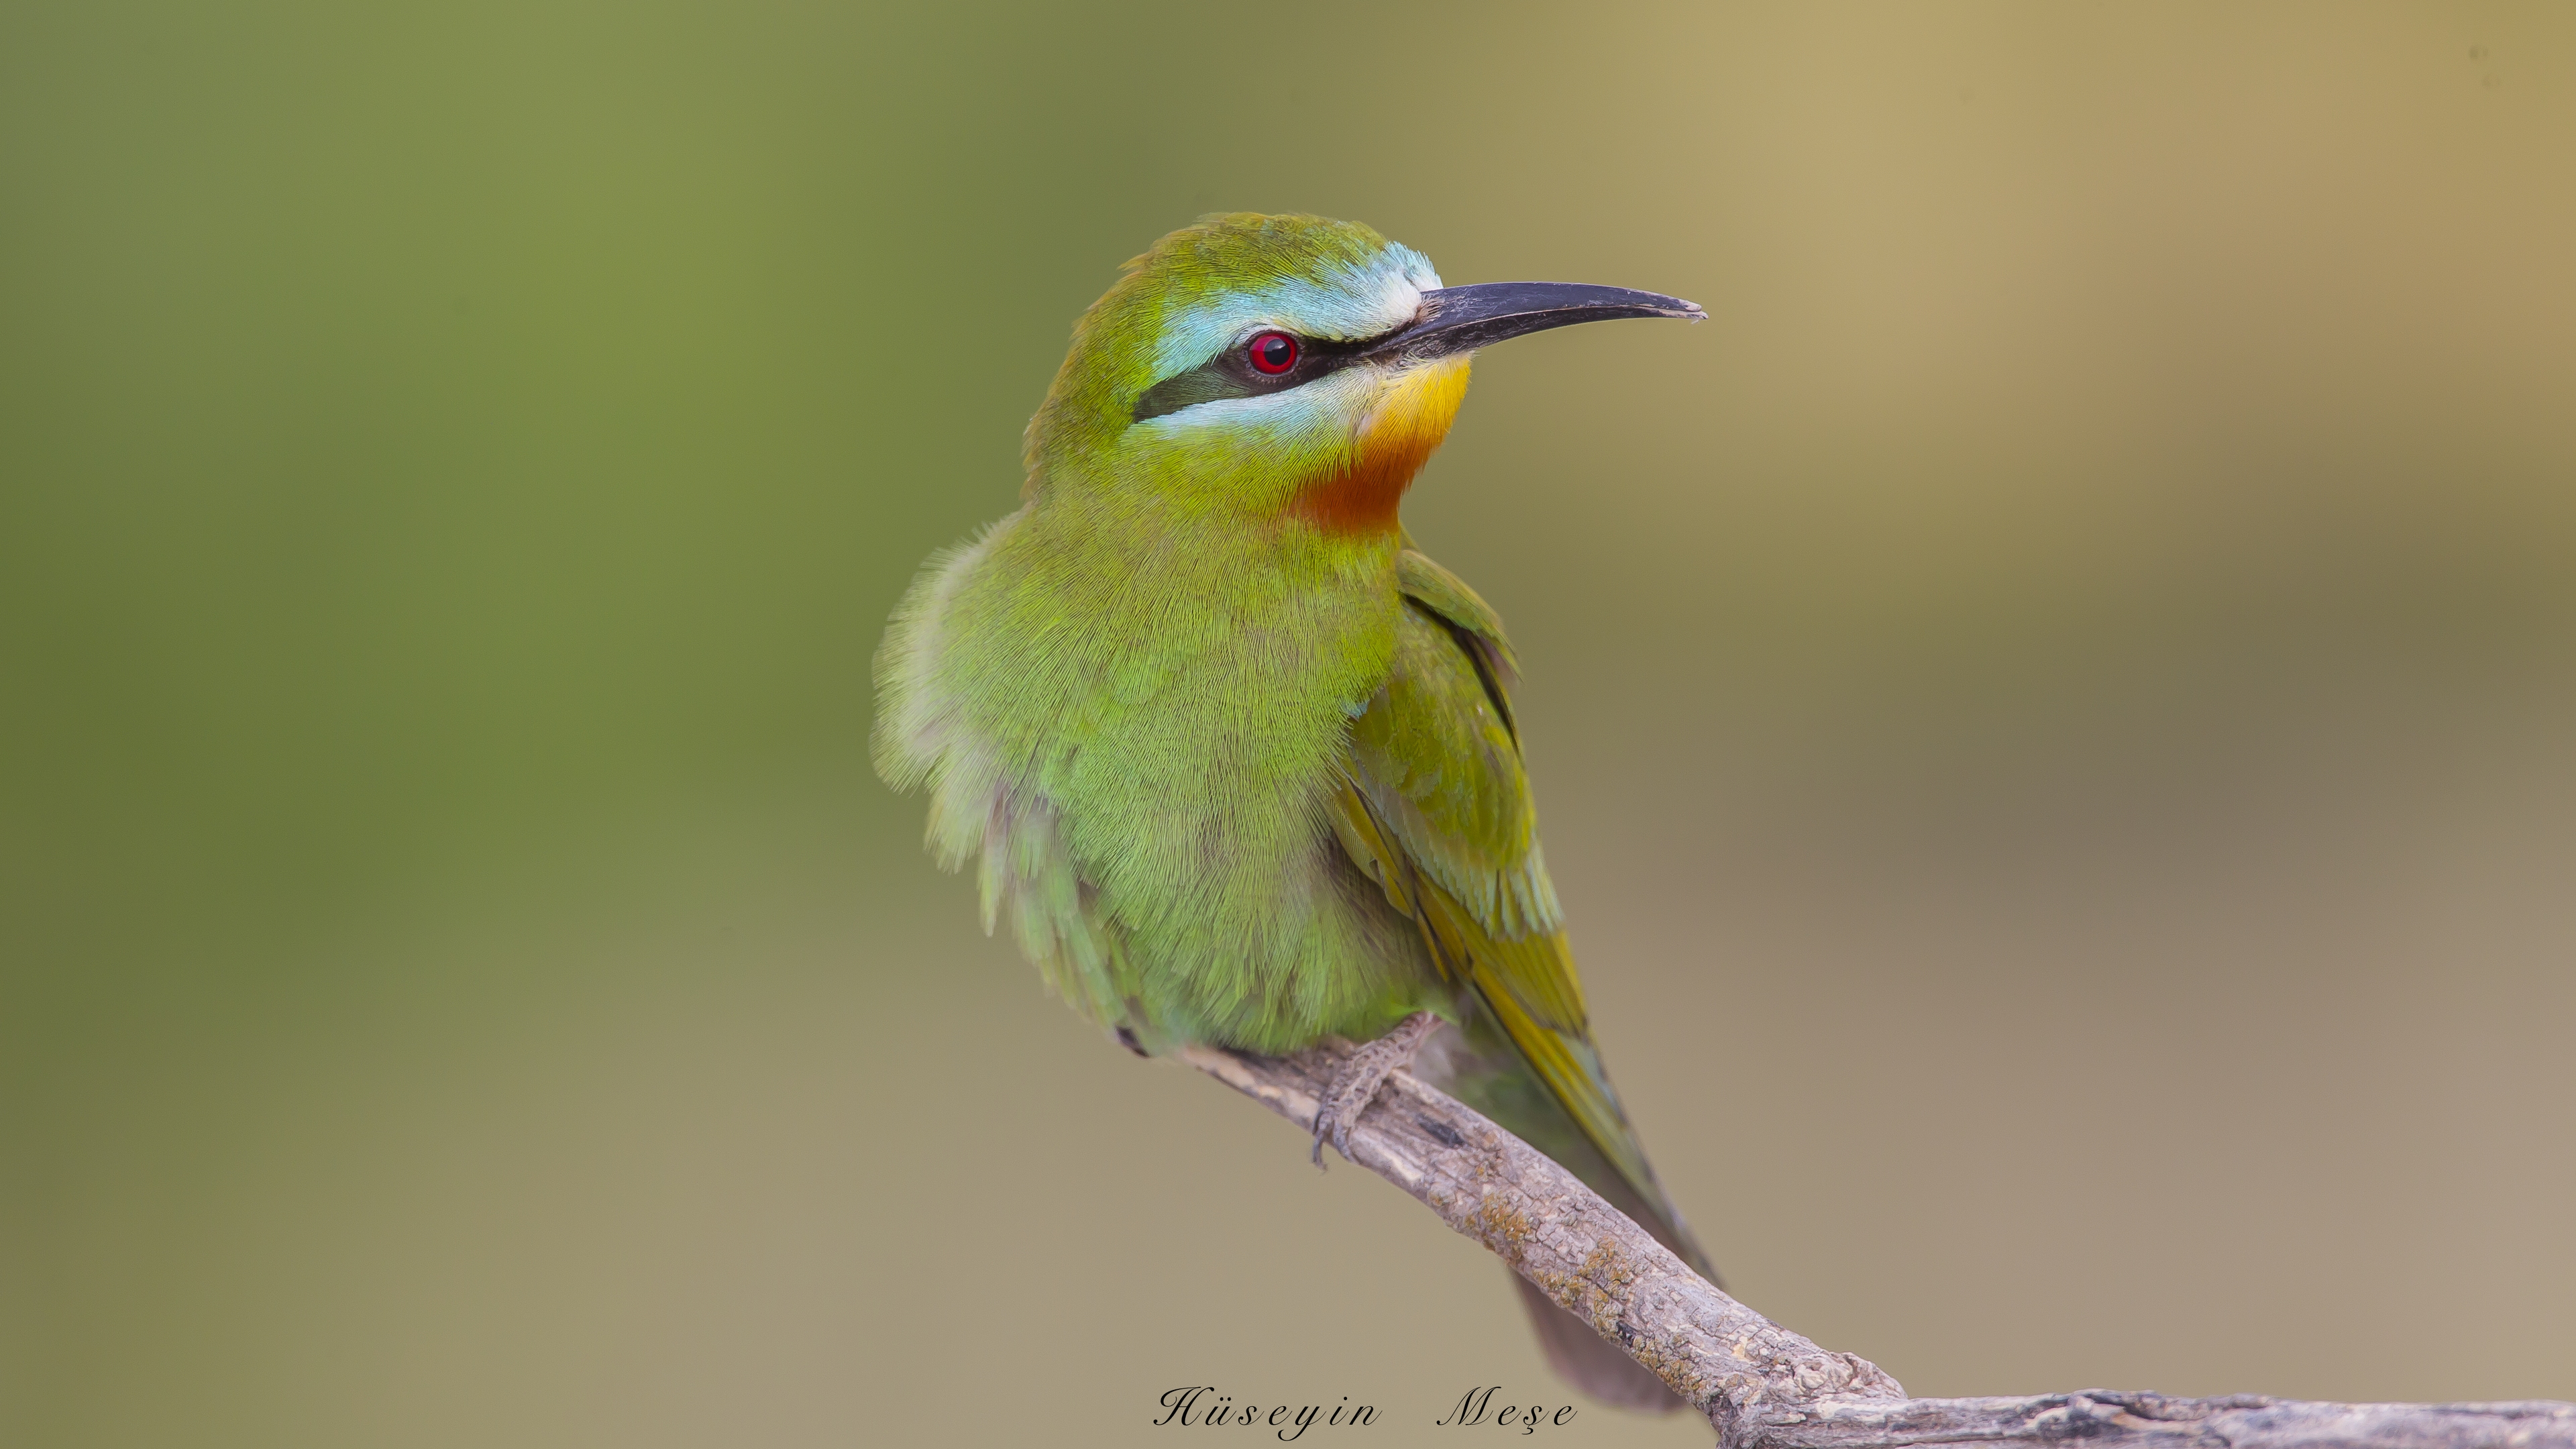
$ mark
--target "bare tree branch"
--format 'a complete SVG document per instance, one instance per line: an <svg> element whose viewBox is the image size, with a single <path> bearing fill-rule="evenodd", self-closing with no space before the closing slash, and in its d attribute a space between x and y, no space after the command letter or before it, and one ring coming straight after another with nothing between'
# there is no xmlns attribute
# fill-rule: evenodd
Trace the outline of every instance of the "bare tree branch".
<svg viewBox="0 0 2576 1449"><path fill-rule="evenodd" d="M1910 1399L1891 1377L1858 1356L1829 1351L1757 1314L1715 1287L1558 1165L1472 1110L1404 1073L1396 1074L1351 1133L1351 1159L1404 1189L1663 1379L1716 1427L1720 1449L1891 1449L1895 1446L2051 1444L2070 1439L2120 1449L2576 1449L2576 1404L2552 1401L2448 1405L2317 1403L2249 1396L2203 1399L2096 1390L2022 1398ZM1311 1125L1318 1095L1347 1048L1327 1045L1281 1060L1200 1048L1183 1052L1190 1063L1302 1126Z"/></svg>

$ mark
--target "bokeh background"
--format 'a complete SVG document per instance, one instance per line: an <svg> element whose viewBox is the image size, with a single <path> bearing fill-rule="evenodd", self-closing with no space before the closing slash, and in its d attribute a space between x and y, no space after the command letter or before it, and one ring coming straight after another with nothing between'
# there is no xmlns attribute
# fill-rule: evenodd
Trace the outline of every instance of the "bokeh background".
<svg viewBox="0 0 2576 1449"><path fill-rule="evenodd" d="M2428 1400L2576 1394L2576 17L2566 5L1208 6L98 3L0 10L0 1441L31 1446L1135 1444L1166 1387L1211 1382L1241 1401L1379 1405L1372 1443L1415 1443L1466 1386L1556 1403L1497 1266L1366 1173L1310 1170L1298 1132L1179 1067L1133 1061L1045 996L866 766L869 652L917 560L1016 505L1018 438L1080 309L1155 235L1208 209L1304 209L1368 220L1464 281L1537 277L1651 286L1706 303L1709 325L1588 327L1495 350L1408 520L1513 623L1547 838L1608 1052L1667 1180L1748 1302L1933 1394L2116 1387ZM1705 1429L1590 1411L1562 1439L1679 1445Z"/></svg>

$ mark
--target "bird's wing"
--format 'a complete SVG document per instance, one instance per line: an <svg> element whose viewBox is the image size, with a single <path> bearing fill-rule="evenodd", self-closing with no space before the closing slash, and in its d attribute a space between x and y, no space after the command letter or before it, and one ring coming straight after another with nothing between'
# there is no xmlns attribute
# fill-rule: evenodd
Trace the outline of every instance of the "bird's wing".
<svg viewBox="0 0 2576 1449"><path fill-rule="evenodd" d="M1332 814L1334 828L1348 854L1420 928L1440 972L1470 989L1537 1079L1628 1188L1660 1217L1677 1252L1699 1256L1657 1183L1591 1040L1585 1003L1541 855L1508 692L1517 672L1497 616L1463 582L1408 546L1399 559L1406 604L1390 680L1356 720Z"/></svg>

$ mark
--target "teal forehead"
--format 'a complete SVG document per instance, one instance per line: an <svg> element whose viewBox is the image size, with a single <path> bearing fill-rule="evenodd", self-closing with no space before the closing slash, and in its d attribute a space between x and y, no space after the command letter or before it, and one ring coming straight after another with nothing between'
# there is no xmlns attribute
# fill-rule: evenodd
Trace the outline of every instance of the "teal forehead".
<svg viewBox="0 0 2576 1449"><path fill-rule="evenodd" d="M1276 327L1305 335L1345 340L1379 335L1413 318L1422 292L1442 286L1428 258L1406 246L1390 243L1362 262L1329 264L1311 274L1281 276L1256 287L1217 291L1167 312L1155 352L1157 378L1196 368L1243 336L1262 327Z"/></svg>

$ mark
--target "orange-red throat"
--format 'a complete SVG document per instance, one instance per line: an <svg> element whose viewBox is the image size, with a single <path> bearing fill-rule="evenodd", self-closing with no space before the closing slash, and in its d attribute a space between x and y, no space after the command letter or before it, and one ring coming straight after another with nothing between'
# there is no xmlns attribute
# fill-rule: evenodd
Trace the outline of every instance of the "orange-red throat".
<svg viewBox="0 0 2576 1449"><path fill-rule="evenodd" d="M1382 533L1396 528L1402 498L1414 478L1447 435L1467 389L1470 355L1462 353L1405 367L1388 378L1376 402L1355 428L1351 450L1341 465L1302 489L1291 504L1291 512L1330 532L1352 534Z"/></svg>

